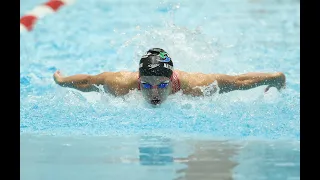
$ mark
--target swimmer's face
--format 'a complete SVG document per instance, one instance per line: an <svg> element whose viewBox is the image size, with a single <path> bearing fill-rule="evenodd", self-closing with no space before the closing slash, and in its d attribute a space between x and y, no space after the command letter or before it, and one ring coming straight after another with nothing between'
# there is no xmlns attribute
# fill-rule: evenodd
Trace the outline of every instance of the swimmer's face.
<svg viewBox="0 0 320 180"><path fill-rule="evenodd" d="M157 105L160 104L166 100L171 91L171 83L170 78L163 76L141 76L140 78L141 82L140 83L141 91L143 96L149 103L153 105Z"/></svg>

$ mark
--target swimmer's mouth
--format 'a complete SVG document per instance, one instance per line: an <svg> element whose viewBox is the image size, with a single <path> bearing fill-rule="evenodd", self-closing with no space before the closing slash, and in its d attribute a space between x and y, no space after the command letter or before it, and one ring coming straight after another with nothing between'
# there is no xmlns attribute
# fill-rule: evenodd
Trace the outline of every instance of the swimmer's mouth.
<svg viewBox="0 0 320 180"><path fill-rule="evenodd" d="M157 99L153 99L152 101L151 99L151 104L155 105L160 104L161 100Z"/></svg>

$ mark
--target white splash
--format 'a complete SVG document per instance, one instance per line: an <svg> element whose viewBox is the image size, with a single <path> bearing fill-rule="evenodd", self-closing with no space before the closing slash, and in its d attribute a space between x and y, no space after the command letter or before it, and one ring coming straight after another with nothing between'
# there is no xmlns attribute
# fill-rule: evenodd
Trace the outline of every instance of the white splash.
<svg viewBox="0 0 320 180"><path fill-rule="evenodd" d="M218 85L218 83L215 79L215 81L207 86L203 86L199 87L199 86L194 87L194 89L197 88L199 88L205 97L206 96L211 96L219 93L220 89Z"/></svg>

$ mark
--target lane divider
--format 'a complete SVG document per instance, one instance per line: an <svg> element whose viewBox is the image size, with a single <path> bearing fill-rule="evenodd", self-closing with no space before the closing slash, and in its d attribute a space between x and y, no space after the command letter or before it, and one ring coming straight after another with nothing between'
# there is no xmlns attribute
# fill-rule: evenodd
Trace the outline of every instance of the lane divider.
<svg viewBox="0 0 320 180"><path fill-rule="evenodd" d="M62 6L66 5L70 5L74 3L75 0L50 0L46 2L45 3L35 7L34 9L26 13L25 15L20 18L20 33L31 31L34 27L37 20L46 16L46 15L54 13L59 10Z"/></svg>

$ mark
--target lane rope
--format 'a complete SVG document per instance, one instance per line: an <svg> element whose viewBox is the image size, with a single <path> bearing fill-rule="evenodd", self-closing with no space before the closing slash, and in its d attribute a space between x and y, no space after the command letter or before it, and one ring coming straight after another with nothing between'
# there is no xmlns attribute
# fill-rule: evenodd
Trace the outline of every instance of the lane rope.
<svg viewBox="0 0 320 180"><path fill-rule="evenodd" d="M20 34L26 32L32 31L38 19L42 18L50 14L52 14L56 12L62 7L66 5L70 5L74 3L75 0L50 0L38 6L37 6L32 10L28 12L23 16L20 19Z"/></svg>

